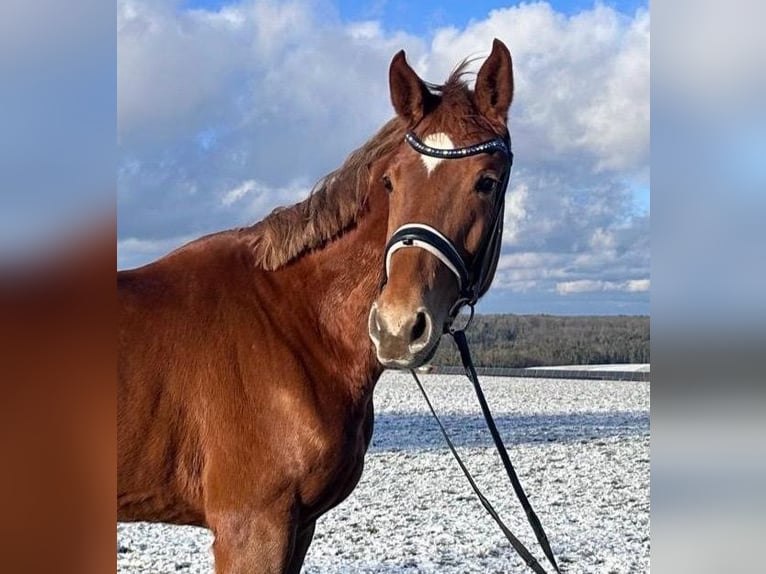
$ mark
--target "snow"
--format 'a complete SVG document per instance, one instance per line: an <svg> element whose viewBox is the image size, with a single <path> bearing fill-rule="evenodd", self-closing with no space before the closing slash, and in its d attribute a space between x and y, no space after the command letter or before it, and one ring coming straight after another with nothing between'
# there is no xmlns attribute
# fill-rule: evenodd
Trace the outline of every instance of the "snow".
<svg viewBox="0 0 766 574"><path fill-rule="evenodd" d="M526 491L545 528L559 563L567 573L636 574L649 571L649 382L628 382L483 377L482 383L499 428ZM450 454L415 385L406 373L386 372L375 391L376 428L361 481L349 499L321 518L303 570L306 574L397 573L483 573L527 571L497 527L483 509ZM461 376L420 375L435 406L481 488L509 526L549 571L492 445L469 382ZM118 573L125 574L143 572L212 572L211 535L205 529L138 523L118 525Z"/></svg>
<svg viewBox="0 0 766 574"><path fill-rule="evenodd" d="M531 367L535 370L559 370L580 371L603 372L650 372L650 363L615 363L613 364L577 365L545 366Z"/></svg>

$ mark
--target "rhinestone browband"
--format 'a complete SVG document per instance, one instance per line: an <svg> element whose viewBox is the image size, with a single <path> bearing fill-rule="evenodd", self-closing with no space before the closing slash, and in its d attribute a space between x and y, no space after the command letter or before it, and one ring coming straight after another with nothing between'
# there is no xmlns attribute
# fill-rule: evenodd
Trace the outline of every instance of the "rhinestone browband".
<svg viewBox="0 0 766 574"><path fill-rule="evenodd" d="M512 160L513 155L505 141L501 138L497 138L473 145L455 149L443 149L431 147L423 142L412 132L407 132L404 139L417 151L422 154L433 157L440 158L453 159L466 157L484 153L491 153L495 151L499 151L503 153Z"/></svg>

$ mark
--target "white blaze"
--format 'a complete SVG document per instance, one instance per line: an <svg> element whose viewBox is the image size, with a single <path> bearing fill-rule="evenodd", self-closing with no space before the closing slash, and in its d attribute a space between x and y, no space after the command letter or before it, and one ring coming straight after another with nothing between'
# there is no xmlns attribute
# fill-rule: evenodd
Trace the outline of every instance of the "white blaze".
<svg viewBox="0 0 766 574"><path fill-rule="evenodd" d="M423 141L423 143L431 147L439 149L455 149L455 146L447 134L440 132L439 133L429 134ZM424 154L420 154L424 165L429 175L444 159L428 156Z"/></svg>

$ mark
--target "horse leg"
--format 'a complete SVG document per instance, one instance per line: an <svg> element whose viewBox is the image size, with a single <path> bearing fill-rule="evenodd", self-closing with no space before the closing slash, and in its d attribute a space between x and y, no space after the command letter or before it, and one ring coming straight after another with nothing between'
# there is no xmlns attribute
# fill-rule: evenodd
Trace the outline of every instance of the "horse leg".
<svg viewBox="0 0 766 574"><path fill-rule="evenodd" d="M216 574L284 574L290 561L295 540L295 524L290 508L277 510L247 513L234 511L219 514L211 524L215 537L213 547Z"/></svg>
<svg viewBox="0 0 766 574"><path fill-rule="evenodd" d="M286 570L286 574L299 574L305 558L306 554L314 535L315 527L315 522L314 520L297 533L294 548L290 562Z"/></svg>

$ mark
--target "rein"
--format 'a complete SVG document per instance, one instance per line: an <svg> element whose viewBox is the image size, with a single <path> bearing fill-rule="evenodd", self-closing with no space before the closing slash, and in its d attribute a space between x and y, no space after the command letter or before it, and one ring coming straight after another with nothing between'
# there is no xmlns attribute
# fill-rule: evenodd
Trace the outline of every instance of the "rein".
<svg viewBox="0 0 766 574"><path fill-rule="evenodd" d="M481 143L456 149L444 149L431 147L420 140L411 131L404 136L408 144L420 154L443 159L459 159L483 153L503 153L508 161L497 192L501 195L496 201L488 234L485 238L473 261L477 266L470 265L463 258L454 244L437 229L422 223L411 223L403 225L394 232L386 246L384 285L389 273L391 256L399 249L414 247L424 249L439 259L456 276L460 294L449 313L445 329L453 338L458 348L466 375L472 384L488 428L512 486L526 514L529 523L546 557L557 574L561 572L557 564L545 532L525 493L509 457L493 418L480 384L471 357L464 331L470 323L474 314L474 305L488 288L499 258L501 244L505 194L509 181L513 158L509 138L498 137ZM527 548L504 523L492 505L482 493L470 472L463 462L429 399L423 386L414 370L410 370L455 459L483 506L498 525L515 550L536 574L548 574ZM459 329L452 328L452 324L464 306L469 306L470 313L467 323Z"/></svg>
<svg viewBox="0 0 766 574"><path fill-rule="evenodd" d="M515 493L525 512L529 523L544 554L557 573L561 573L556 561L546 534L523 489L500 435L479 382L472 360L465 335L464 329L449 331L458 348L466 375L472 384L487 425ZM543 567L526 547L505 524L487 498L482 493L470 472L462 460L428 397L424 387L414 370L410 370L452 454L484 508L498 525L516 552L536 574L547 574ZM471 307L471 318L473 315L473 307Z"/></svg>

